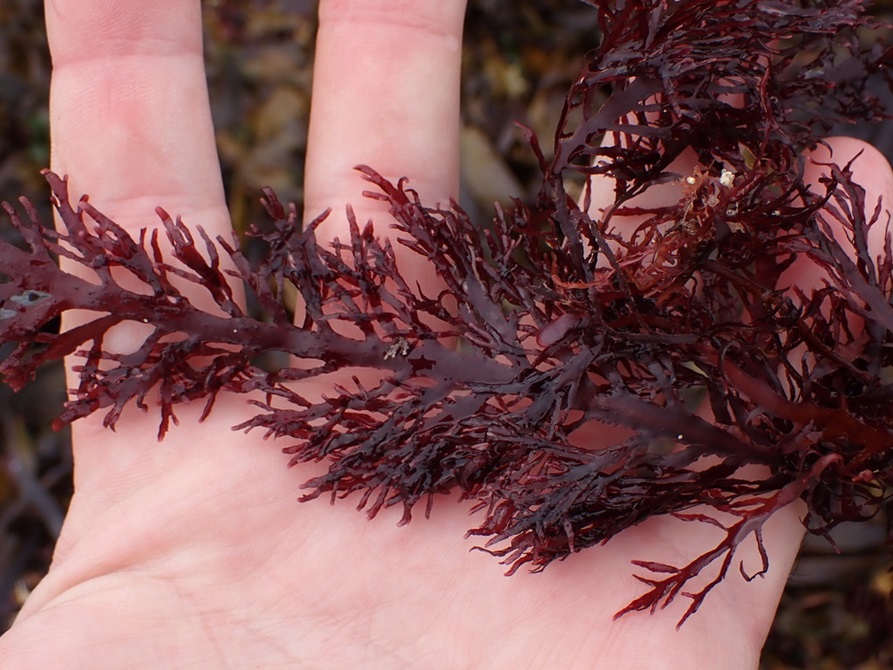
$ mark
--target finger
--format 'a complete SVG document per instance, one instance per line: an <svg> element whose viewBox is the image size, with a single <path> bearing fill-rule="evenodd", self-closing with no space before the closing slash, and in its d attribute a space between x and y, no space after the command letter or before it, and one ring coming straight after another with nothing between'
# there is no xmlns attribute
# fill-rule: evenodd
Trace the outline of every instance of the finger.
<svg viewBox="0 0 893 670"><path fill-rule="evenodd" d="M50 106L52 170L70 177L70 197L75 204L83 193L89 194L91 203L132 234L161 225L154 209L160 205L173 215L180 215L190 227L202 226L212 238L230 230L217 158L204 74L200 6L196 0L46 0L45 12L53 69ZM117 424L121 432L130 431L131 440L123 442L101 426L101 414L80 421L74 426L77 485L107 482L140 471L141 448L154 442L158 415L128 410ZM142 343L148 332L143 324L123 323L108 332L102 346L111 351L132 351ZM177 284L192 303L211 309L210 296L198 286ZM92 316L68 312L62 326L68 328ZM89 270L64 259L66 270L89 278ZM115 278L133 291L138 283L121 270ZM77 386L75 373L69 368L69 387ZM110 462L109 454L114 451L120 463ZM161 235L162 251L167 240Z"/></svg>
<svg viewBox="0 0 893 670"><path fill-rule="evenodd" d="M446 203L458 194L459 90L462 28L466 0L321 0L305 180L305 217L311 219L330 206L335 212L320 233L322 237L346 239L345 204L352 204L361 223L370 217L381 220L386 204L360 197L369 186L353 168L366 163L389 179L407 178L426 204ZM378 224L377 233L387 234L386 224Z"/></svg>
<svg viewBox="0 0 893 670"><path fill-rule="evenodd" d="M855 138L833 137L809 153L804 178L807 184L816 193L823 194L826 188L819 182L820 178L830 176L830 171L826 164L833 163L841 167L851 162L852 181L865 190L865 215L869 221L879 201L882 207L878 224L871 227L868 232L868 249L872 258L876 259L882 254L887 230L885 223L893 207L893 170L885 156L873 146ZM782 287L796 286L807 291L820 288L824 285L825 273L817 264L807 259L793 263L789 271L782 276ZM842 225L832 217L825 217L831 226L837 242L854 257L857 252Z"/></svg>
<svg viewBox="0 0 893 670"><path fill-rule="evenodd" d="M180 215L192 227L200 225L212 236L229 233L230 223L225 204L207 94L203 61L200 4L194 0L123 0L112 3L95 0L47 0L46 21L53 66L50 109L52 170L70 176L70 195L74 201L87 192L93 204L132 234L160 225L154 210L159 205L173 215Z"/></svg>
<svg viewBox="0 0 893 670"><path fill-rule="evenodd" d="M865 189L866 214L870 217L879 199L881 199L884 212L893 210L891 199L893 192L893 169L885 156L875 147L859 139L841 136L827 139L824 145L820 145L810 153L805 173L805 181L818 192L823 193L825 188L819 184L819 177L829 174L829 170L820 164L832 162L842 167L852 161L853 182ZM872 243L879 245L877 252L883 244L884 232L882 225L873 230ZM882 215L881 224L886 219Z"/></svg>

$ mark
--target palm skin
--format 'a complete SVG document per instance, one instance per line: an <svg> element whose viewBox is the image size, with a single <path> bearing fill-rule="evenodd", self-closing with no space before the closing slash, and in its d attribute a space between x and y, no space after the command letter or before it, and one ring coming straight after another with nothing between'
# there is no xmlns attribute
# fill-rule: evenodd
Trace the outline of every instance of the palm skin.
<svg viewBox="0 0 893 670"><path fill-rule="evenodd" d="M533 575L523 571L508 579L494 558L468 550L472 543L461 538L471 522L461 505L437 504L431 517L397 528L398 513L384 513L371 523L349 505L295 504L296 483L307 474L287 470L274 445L230 431L230 422L244 411L240 399L230 399L203 425L181 411L180 424L160 445L155 442L153 419L140 415L127 417L128 440L112 445L116 453L98 474L104 485L88 486L81 477L51 573L30 600L20 622L2 642L5 667L200 668L433 668L588 667L611 668L754 667L786 573L780 540L772 536L775 564L766 580L748 585L735 576L720 587L681 631L674 630L682 609L676 606L655 615L634 614L613 622L612 615L642 590L630 576L632 557L676 562L692 555L692 546L705 548L711 536L692 537L704 529L659 519L634 528L607 545ZM87 427L78 431L81 448L105 434L90 439ZM775 535L798 532L779 523Z"/></svg>
<svg viewBox="0 0 893 670"><path fill-rule="evenodd" d="M712 592L698 614L677 631L675 626L688 603L684 598L656 614L630 614L614 622L612 615L643 591L632 575L632 558L678 564L699 554L718 538L715 528L663 518L650 519L607 543L536 574L503 575L505 568L462 536L475 522L464 505L443 499L428 521L418 511L412 524L398 528L399 511L384 511L371 523L348 502L297 504L298 485L314 474L308 466L289 471L276 443L230 430L251 412L241 397L224 397L204 424L197 421L201 406L177 408L179 422L161 443L156 442L157 417L131 409L110 432L93 416L74 425L75 493L50 572L0 645L3 668L601 668L754 668L802 534L794 505L773 517L765 532L772 567L766 577L748 584L734 573ZM51 114L54 170L71 175L73 192L90 192L92 202L132 232L148 225L157 204L216 235L229 228L204 85L199 7L195 0L47 0L47 20L54 65ZM366 162L390 177L409 176L428 202L443 202L457 190L458 78L464 0L322 0L305 194L308 215L352 202L362 218L383 215L359 197L363 186L351 167ZM119 329L109 346L126 348L140 337L139 329ZM891 190L889 173L868 167L877 191ZM739 554L747 566L758 566L756 551L748 547ZM344 236L343 221L334 220L322 234ZM409 270L425 282L425 267Z"/></svg>

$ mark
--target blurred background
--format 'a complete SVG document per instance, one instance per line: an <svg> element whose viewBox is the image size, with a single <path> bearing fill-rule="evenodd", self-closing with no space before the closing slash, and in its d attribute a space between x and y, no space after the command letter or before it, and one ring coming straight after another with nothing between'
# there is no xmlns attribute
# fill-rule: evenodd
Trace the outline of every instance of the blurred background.
<svg viewBox="0 0 893 670"><path fill-rule="evenodd" d="M463 63L462 204L477 219L487 218L493 202L534 195L540 183L534 157L512 122L519 121L534 129L548 148L568 86L576 76L582 54L594 47L598 38L593 9L573 0L469 0ZM209 0L203 2L209 87L225 186L234 225L239 229L266 220L257 198L262 187L271 185L281 199L302 206L303 161L306 144L317 6L316 0ZM840 528L835 537L840 554L825 540L809 537L787 589L762 659L764 670L800 669L831 670L879 670L893 667L893 580L889 547L884 545L887 518ZM0 633L11 624L21 604L46 572L71 493L71 461L68 431L54 432L49 428L65 397L61 368L46 368L29 388L17 395L0 385ZM0 201L27 196L50 222L48 191L39 171L49 164L47 100L50 68L40 0L2 0L0 7ZM893 127L889 124L869 128L847 127L840 131L874 141L893 160ZM884 0L874 10L891 17L893 0ZM4 221L0 235L13 238ZM893 45L890 31L881 37Z"/></svg>

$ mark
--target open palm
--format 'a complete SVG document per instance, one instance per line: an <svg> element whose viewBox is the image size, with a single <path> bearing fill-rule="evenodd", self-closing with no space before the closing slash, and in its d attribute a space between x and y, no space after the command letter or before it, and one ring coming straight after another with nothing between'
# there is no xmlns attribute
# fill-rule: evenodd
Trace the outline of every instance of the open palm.
<svg viewBox="0 0 893 670"><path fill-rule="evenodd" d="M676 631L686 601L654 614L612 615L642 592L629 560L640 559L676 564L696 556L716 541L716 528L653 517L607 543L539 573L504 577L504 567L462 537L472 524L467 507L445 500L430 517L397 528L398 517L384 511L371 523L349 505L296 504L298 485L313 474L307 466L290 471L276 444L230 430L251 414L242 397L221 397L209 419L199 424L200 406L178 408L179 424L158 444L156 415L126 411L112 433L95 416L74 425L76 490L51 569L0 646L3 668L577 668L754 668L801 537L796 505L777 514L765 529L772 567L764 579L749 583L734 574L713 591L697 615ZM51 111L53 170L70 175L73 194L90 193L92 202L133 233L147 225L157 204L216 235L229 229L204 80L199 3L194 0L47 0L47 20L54 65ZM457 194L458 79L464 0L322 0L305 192L307 215L353 203L361 219L386 217L374 202L361 200L363 185L352 166L366 162L391 179L406 175L428 202L443 202ZM136 328L118 330L109 346L126 348L141 336ZM877 189L890 188L891 177L873 166L866 168ZM320 236L345 237L343 223L333 216ZM424 282L427 270L419 265L407 272ZM743 550L739 557L758 566L759 556Z"/></svg>

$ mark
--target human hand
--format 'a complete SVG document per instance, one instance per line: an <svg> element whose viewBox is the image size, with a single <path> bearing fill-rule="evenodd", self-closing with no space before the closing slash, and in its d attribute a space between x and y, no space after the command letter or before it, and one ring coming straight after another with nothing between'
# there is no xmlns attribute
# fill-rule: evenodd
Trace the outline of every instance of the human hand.
<svg viewBox="0 0 893 670"><path fill-rule="evenodd" d="M115 434L101 427L101 417L90 417L74 425L75 493L51 570L0 645L4 667L439 667L754 668L802 532L794 505L776 515L764 530L772 567L764 579L749 583L733 575L715 588L696 616L676 631L685 602L650 615L612 616L642 592L629 563L632 558L679 564L713 545L710 527L654 517L597 548L538 573L503 577L504 568L461 538L468 526L467 507L457 504L436 505L431 517L398 529L391 511L370 522L348 505L295 504L297 485L313 474L307 466L294 473L274 445L230 430L251 413L239 397L220 397L212 417L199 424L200 407L178 407L179 422L159 445L155 438L157 417L132 411L121 416ZM185 1L100 3L59 0L46 6L53 58L53 169L71 175L73 193L86 192L107 214L134 233L146 225L158 203L214 236L229 230L204 84L198 3ZM308 215L353 203L360 220L387 216L378 203L360 198L364 186L352 167L365 162L391 178L407 175L427 202L444 202L457 191L458 74L464 1L396 2L329 0L322 2L305 194ZM109 346L125 349L140 341L137 327L119 330ZM862 184L890 189L883 171L863 169ZM320 236L346 237L343 219L332 217ZM760 564L755 551L738 555L747 563ZM425 281L425 267L410 271Z"/></svg>

